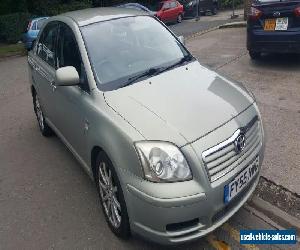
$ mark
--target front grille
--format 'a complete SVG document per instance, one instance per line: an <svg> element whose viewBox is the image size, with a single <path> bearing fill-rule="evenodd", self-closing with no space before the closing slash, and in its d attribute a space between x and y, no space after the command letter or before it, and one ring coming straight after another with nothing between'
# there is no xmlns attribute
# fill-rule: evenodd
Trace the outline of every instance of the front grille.
<svg viewBox="0 0 300 250"><path fill-rule="evenodd" d="M238 166L250 156L254 151L258 151L262 143L261 134L261 126L258 117L255 117L244 127L237 130L231 137L224 141L203 152L202 156L207 172L211 182L213 182L224 176L230 172ZM245 147L242 152L238 153L236 151L234 143L240 134L244 134L246 139L246 143Z"/></svg>

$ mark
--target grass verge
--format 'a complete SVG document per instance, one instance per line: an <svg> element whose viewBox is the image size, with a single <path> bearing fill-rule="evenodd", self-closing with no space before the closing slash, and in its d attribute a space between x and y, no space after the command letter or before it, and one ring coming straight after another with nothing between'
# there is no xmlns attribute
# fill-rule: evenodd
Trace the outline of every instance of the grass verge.
<svg viewBox="0 0 300 250"><path fill-rule="evenodd" d="M11 56L20 55L26 55L26 51L23 44L22 43L18 43L16 44L0 44L0 58Z"/></svg>

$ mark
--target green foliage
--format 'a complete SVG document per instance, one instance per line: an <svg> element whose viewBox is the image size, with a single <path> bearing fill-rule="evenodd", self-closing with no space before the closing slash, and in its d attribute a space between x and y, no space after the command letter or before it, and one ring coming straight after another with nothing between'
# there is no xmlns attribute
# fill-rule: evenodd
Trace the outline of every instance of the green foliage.
<svg viewBox="0 0 300 250"><path fill-rule="evenodd" d="M13 13L15 14L4 15L0 16L0 39L1 41L10 42L16 42L20 40L21 38L22 33L25 31L28 20L30 16L28 13Z"/></svg>
<svg viewBox="0 0 300 250"><path fill-rule="evenodd" d="M65 12L70 11L87 8L91 7L91 1L89 0L37 0L27 0L28 10L31 13L42 16L51 16L59 14Z"/></svg>
<svg viewBox="0 0 300 250"><path fill-rule="evenodd" d="M6 11L13 14L0 15L0 41L5 42L13 43L19 41L23 32L24 32L29 21L30 17L45 16L51 16L70 11L87 8L91 7L91 0L85 0L81 1L77 0L17 0L19 1L11 0L1 0L0 5L1 13ZM33 14L29 14L29 12Z"/></svg>
<svg viewBox="0 0 300 250"><path fill-rule="evenodd" d="M219 6L223 9L228 9L232 8L232 2L234 1L234 5L236 9L238 7L241 6L244 2L244 0L223 0L219 0Z"/></svg>

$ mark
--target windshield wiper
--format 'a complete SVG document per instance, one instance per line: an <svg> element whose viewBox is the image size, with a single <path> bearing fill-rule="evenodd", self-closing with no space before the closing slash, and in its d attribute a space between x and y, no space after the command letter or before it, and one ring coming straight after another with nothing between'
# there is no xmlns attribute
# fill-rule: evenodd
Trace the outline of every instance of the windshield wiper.
<svg viewBox="0 0 300 250"><path fill-rule="evenodd" d="M128 79L122 87L126 87L126 86L130 85L138 80L148 76L152 76L156 74L160 71L160 68L151 68L149 69L144 72L142 72L142 73L132 77L128 78Z"/></svg>
<svg viewBox="0 0 300 250"><path fill-rule="evenodd" d="M195 58L190 54L189 54L185 56L180 59L180 60L173 64L162 69L159 73L161 73L169 70L181 65L186 64L184 63L189 62L193 60Z"/></svg>
<svg viewBox="0 0 300 250"><path fill-rule="evenodd" d="M192 55L188 54L175 63L169 66L165 67L163 67L151 68L135 76L128 78L128 80L120 87L122 88L128 86L132 84L138 80L143 78L145 77L157 75L163 72L164 72L188 62L192 61L194 58Z"/></svg>

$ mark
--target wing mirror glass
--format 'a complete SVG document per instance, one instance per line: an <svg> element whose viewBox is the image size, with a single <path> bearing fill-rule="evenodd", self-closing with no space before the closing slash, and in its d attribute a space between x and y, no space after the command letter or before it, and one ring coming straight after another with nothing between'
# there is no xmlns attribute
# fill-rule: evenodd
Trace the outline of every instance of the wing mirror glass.
<svg viewBox="0 0 300 250"><path fill-rule="evenodd" d="M63 67L56 70L55 85L60 86L72 86L77 85L81 82L80 81L79 75L75 67L71 66L66 66L68 67Z"/></svg>

